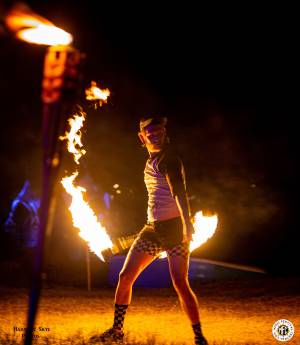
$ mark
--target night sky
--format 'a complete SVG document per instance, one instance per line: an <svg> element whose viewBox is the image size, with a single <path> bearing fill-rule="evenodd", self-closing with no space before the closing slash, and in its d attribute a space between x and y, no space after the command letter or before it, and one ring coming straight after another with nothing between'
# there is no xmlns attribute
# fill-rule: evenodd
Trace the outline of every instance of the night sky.
<svg viewBox="0 0 300 345"><path fill-rule="evenodd" d="M296 113L292 105L295 93L293 86L292 38L293 24L280 9L244 8L199 8L187 2L167 6L157 3L108 3L101 10L86 2L46 1L27 1L32 10L48 19L74 36L74 47L86 54L83 69L81 104L88 113L83 139L87 154L83 160L82 179L90 183L89 188L93 188L91 204L98 208L103 191L113 192L113 184L120 183L121 195L116 195L112 206L118 217L111 221L115 235L133 234L142 226L146 216L146 193L143 183L143 168L147 154L141 147L137 137L138 119L145 115L160 114L168 117L171 142L178 147L186 167L189 193L193 211L201 209L218 213L220 221L216 235L192 255L200 257L258 266L275 273L299 274L298 259L298 181L296 141L297 136ZM43 63L46 48L19 41L2 29L0 34L1 52L1 78L0 85L2 118L1 133L1 225L5 219L12 200L20 190L26 178L38 192L40 185L42 107L40 98ZM83 100L84 89L93 80L112 91L108 104L95 110ZM2 16L12 3L4 2L1 6Z"/></svg>

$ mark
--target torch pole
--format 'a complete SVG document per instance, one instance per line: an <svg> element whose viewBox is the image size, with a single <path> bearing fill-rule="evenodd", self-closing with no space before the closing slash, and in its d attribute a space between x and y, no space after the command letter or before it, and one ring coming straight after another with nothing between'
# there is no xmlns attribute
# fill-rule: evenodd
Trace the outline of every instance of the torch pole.
<svg viewBox="0 0 300 345"><path fill-rule="evenodd" d="M55 185L57 181L61 159L62 145L58 138L64 133L67 118L70 114L74 105L77 88L78 73L77 68L79 64L81 55L78 51L71 47L67 46L53 46L48 48L44 64L44 75L42 89L43 111L43 126L42 130L43 144L43 168L42 191L40 211L40 225L33 267L33 271L29 301L25 339L24 345L31 345L33 336L34 327L41 291L46 231L49 224L49 209L50 207Z"/></svg>
<svg viewBox="0 0 300 345"><path fill-rule="evenodd" d="M30 294L29 297L29 303L25 341L25 345L30 345L32 342L32 338L35 320L40 296L43 269L44 247L46 233L49 217L48 217L55 179L57 175L59 166L59 157L56 148L55 138L57 134L58 128L59 113L57 105L51 105L44 105L43 112L43 127L42 131L43 137L43 161L42 192L40 210L40 226L38 236L38 241L33 266L33 271Z"/></svg>

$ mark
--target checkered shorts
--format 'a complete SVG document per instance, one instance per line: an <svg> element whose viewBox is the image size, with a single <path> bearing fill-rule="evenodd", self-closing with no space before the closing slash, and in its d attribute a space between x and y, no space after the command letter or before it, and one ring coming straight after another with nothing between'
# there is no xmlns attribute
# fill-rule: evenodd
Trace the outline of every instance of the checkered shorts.
<svg viewBox="0 0 300 345"><path fill-rule="evenodd" d="M148 254L154 257L157 257L161 252L166 251L167 255L171 257L180 256L185 258L189 257L190 252L189 251L189 244L187 243L182 243L170 249L165 249L153 242L139 238L137 238L133 244L130 250L130 251L143 252Z"/></svg>
<svg viewBox="0 0 300 345"><path fill-rule="evenodd" d="M158 222L155 224L146 224L132 245L130 251L143 252L148 254L154 257L158 256L161 252L166 251L167 255L170 257L180 256L185 258L189 257L189 243L182 243L182 224L180 219L176 218L170 220Z"/></svg>

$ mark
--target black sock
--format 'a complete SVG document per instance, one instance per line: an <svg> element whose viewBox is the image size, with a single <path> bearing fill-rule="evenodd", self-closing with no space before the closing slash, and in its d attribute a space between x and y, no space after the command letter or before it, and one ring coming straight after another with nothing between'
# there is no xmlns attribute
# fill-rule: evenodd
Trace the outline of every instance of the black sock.
<svg viewBox="0 0 300 345"><path fill-rule="evenodd" d="M204 342L202 342L204 337L202 333L201 325L199 321L198 323L192 325L193 331L194 331L195 339L195 343L197 344L201 344Z"/></svg>
<svg viewBox="0 0 300 345"><path fill-rule="evenodd" d="M123 305L115 304L115 308L114 319L113 328L119 331L122 331L123 329L124 320L127 308L128 308L128 305Z"/></svg>

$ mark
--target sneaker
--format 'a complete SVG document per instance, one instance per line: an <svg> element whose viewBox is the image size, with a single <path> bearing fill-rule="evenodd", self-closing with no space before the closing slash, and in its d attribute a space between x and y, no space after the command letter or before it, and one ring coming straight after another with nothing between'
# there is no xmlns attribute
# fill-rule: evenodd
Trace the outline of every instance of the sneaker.
<svg viewBox="0 0 300 345"><path fill-rule="evenodd" d="M195 337L195 345L208 345L208 343L206 339L205 340L204 336L200 336L202 337Z"/></svg>
<svg viewBox="0 0 300 345"><path fill-rule="evenodd" d="M104 332L102 334L93 336L89 339L89 343L93 344L98 343L104 343L109 342L109 344L112 343L123 343L124 333L123 331L117 331L112 327L110 328Z"/></svg>

